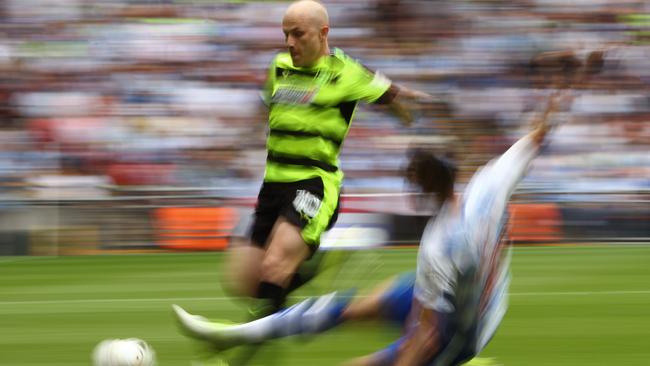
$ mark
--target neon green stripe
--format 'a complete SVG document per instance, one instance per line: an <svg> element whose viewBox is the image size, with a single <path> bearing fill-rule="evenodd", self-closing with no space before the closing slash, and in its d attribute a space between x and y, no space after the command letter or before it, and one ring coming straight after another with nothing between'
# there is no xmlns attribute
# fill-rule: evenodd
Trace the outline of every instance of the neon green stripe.
<svg viewBox="0 0 650 366"><path fill-rule="evenodd" d="M267 160L264 180L268 182L294 182L300 180L316 177L328 177L329 180L341 183L343 179L343 173L340 169L336 172L333 173L324 171L318 168L306 166L281 164L270 161Z"/></svg>
<svg viewBox="0 0 650 366"><path fill-rule="evenodd" d="M311 219L305 228L301 231L301 235L304 241L309 245L319 245L321 236L327 227L332 216L337 206L340 189L340 183L328 176L323 177L324 195L319 212L315 217Z"/></svg>
<svg viewBox="0 0 650 366"><path fill-rule="evenodd" d="M343 118L338 107L321 107L312 105L304 106L278 105L274 105L269 116L269 123L271 128L298 130L313 132L328 136L337 137L342 140L347 133L349 126Z"/></svg>
<svg viewBox="0 0 650 366"><path fill-rule="evenodd" d="M337 161L335 157L338 155L338 146L332 142L318 137L310 137L288 136L272 135L268 137L267 145L267 149L275 153L293 156L298 156L312 159L324 162L331 165L337 165Z"/></svg>

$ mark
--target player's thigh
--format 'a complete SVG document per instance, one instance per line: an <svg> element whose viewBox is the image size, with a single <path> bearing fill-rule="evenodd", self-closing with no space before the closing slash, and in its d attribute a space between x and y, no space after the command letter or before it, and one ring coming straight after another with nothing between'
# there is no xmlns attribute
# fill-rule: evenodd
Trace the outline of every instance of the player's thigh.
<svg viewBox="0 0 650 366"><path fill-rule="evenodd" d="M264 256L264 249L250 243L248 239L244 237L238 237L231 240L231 246L226 255L226 259L221 278L223 288L233 296L254 296L259 282L262 264Z"/></svg>
<svg viewBox="0 0 650 366"><path fill-rule="evenodd" d="M368 296L356 298L346 309L342 315L347 319L381 319L393 321L400 325L404 324L411 310L415 277L414 272L408 272L403 274L389 279L381 283L372 290Z"/></svg>
<svg viewBox="0 0 650 366"><path fill-rule="evenodd" d="M305 242L302 237L300 228L288 221L284 217L280 217L276 222L267 246L262 264L260 278L264 281L286 286L300 264L311 255L311 249Z"/></svg>
<svg viewBox="0 0 650 366"><path fill-rule="evenodd" d="M375 319L380 317L381 309L386 293L393 285L397 277L393 277L382 282L374 288L371 291L367 296L360 296L355 298L347 307L344 311L342 316L347 320L356 320Z"/></svg>
<svg viewBox="0 0 650 366"><path fill-rule="evenodd" d="M222 284L225 290L236 296L254 296L259 282L266 243L271 234L283 203L282 199L283 185L265 182L261 187L252 219L242 219L235 229L231 238L225 264L222 271Z"/></svg>

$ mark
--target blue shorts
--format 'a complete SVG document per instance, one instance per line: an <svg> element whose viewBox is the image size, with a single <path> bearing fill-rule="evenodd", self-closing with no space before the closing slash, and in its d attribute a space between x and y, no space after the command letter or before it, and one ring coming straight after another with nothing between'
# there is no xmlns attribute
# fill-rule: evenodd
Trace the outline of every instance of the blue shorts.
<svg viewBox="0 0 650 366"><path fill-rule="evenodd" d="M414 285L415 285L415 272L407 272L399 277L386 292L383 296L381 302L383 303L382 310L382 319L389 320L395 322L403 326L406 324L412 305Z"/></svg>
<svg viewBox="0 0 650 366"><path fill-rule="evenodd" d="M413 293L415 282L415 272L410 272L400 276L386 292L382 299L383 318L392 321L399 323L403 328L403 333L407 334L410 328L415 326L418 319L408 319L414 305L413 297ZM403 336L384 349L377 352L373 356L379 365L386 366L393 365L397 359L399 348L408 336ZM441 352L451 341L452 334L455 334L454 328L450 321L450 314L442 313L437 313L437 325L441 339ZM468 344L464 344L464 349L461 350L451 363L445 366L459 365L469 360L475 356L473 348L469 349ZM426 364L433 365L437 360L439 353L432 357ZM419 306L416 302L415 306Z"/></svg>

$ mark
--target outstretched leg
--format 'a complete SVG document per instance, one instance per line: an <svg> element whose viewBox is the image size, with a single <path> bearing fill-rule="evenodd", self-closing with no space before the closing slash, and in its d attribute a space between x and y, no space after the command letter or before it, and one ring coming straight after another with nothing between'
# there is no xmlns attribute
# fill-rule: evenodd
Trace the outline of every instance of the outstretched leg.
<svg viewBox="0 0 650 366"><path fill-rule="evenodd" d="M222 350L241 345L261 343L270 340L293 335L321 333L345 321L371 319L386 319L403 323L410 311L414 279L414 275L410 273L396 279L392 279L381 284L367 296L353 298L345 294L333 293L316 298L310 298L298 303L291 307L260 319L237 325L214 322L200 316L192 315L177 305L173 306L175 316L182 330L191 337L210 342L218 349Z"/></svg>
<svg viewBox="0 0 650 366"><path fill-rule="evenodd" d="M311 298L298 303L291 307L263 318L246 323L233 325L222 323L212 322L203 317L190 314L179 306L173 304L173 310L179 325L184 332L191 337L212 343L217 350L223 350L241 345L261 343L273 339L294 335L320 333L335 326L342 320L341 315L351 298L346 296L339 296L336 292L317 298Z"/></svg>

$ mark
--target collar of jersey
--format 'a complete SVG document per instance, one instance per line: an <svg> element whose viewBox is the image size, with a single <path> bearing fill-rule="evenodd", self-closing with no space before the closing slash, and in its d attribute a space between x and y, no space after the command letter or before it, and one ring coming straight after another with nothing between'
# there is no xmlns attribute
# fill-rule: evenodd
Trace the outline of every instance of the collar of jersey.
<svg viewBox="0 0 650 366"><path fill-rule="evenodd" d="M338 48L334 48L329 55L321 57L315 65L311 67L299 67L293 66L294 69L302 71L318 71L324 69L330 69L337 68L343 65L341 58L344 54L342 50Z"/></svg>

